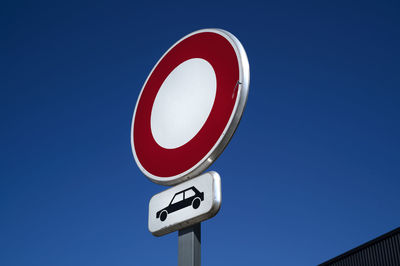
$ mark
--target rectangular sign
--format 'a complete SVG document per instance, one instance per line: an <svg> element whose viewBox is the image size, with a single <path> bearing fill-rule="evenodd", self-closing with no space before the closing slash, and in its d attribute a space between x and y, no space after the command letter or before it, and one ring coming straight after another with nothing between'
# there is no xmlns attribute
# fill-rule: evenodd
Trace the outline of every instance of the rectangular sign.
<svg viewBox="0 0 400 266"><path fill-rule="evenodd" d="M212 171L179 184L169 189L155 195L151 199L149 205L149 211L148 226L149 230L153 235L160 236L172 232L208 219L216 215L220 208L221 202L221 183L219 173Z"/></svg>

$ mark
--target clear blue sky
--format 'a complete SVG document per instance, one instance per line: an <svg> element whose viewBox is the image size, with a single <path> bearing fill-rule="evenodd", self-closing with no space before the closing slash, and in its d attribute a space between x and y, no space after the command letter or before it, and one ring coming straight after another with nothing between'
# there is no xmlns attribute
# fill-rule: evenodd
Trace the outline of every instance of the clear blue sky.
<svg viewBox="0 0 400 266"><path fill-rule="evenodd" d="M177 232L157 239L147 231L147 205L151 196L166 188L149 182L141 173L134 162L130 146L130 123L136 100L147 75L162 54L178 39L195 30L211 27L223 28L235 34L245 47L250 61L251 79L248 103L240 125L227 149L210 169L220 173L222 180L222 208L216 217L202 224L202 265L316 265L400 225L400 74L400 5L398 1L316 1L312 2L296 1L186 1L182 2L124 1L63 2L55 1L2 1L0 8L0 110L0 265L10 266L119 265L177 265Z"/></svg>

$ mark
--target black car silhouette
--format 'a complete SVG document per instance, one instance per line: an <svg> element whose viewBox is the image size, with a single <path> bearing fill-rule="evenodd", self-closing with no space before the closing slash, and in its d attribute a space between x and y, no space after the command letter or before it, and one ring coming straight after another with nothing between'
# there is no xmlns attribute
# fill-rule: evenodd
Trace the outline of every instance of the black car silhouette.
<svg viewBox="0 0 400 266"><path fill-rule="evenodd" d="M167 217L168 214L192 205L193 208L196 209L200 206L202 200L203 202L204 198L204 192L200 192L193 186L191 187L176 193L168 206L162 209L156 213L156 218L160 218L161 221L165 221Z"/></svg>

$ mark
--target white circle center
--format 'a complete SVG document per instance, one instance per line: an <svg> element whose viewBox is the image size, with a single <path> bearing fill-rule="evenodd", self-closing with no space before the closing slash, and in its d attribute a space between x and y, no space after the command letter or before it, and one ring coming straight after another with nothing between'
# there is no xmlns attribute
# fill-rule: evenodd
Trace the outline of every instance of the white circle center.
<svg viewBox="0 0 400 266"><path fill-rule="evenodd" d="M195 58L183 62L170 73L161 86L153 104L151 115L151 132L156 142L162 147L168 149L172 149L180 147L190 141L200 130L206 121L211 111L216 95L216 76L213 68L205 59Z"/></svg>

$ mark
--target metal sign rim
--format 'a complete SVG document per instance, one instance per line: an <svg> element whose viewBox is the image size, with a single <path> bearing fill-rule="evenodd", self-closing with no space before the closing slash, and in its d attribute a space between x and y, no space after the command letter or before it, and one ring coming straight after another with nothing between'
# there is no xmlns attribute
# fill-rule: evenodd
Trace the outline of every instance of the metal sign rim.
<svg viewBox="0 0 400 266"><path fill-rule="evenodd" d="M143 85L140 93L137 99L132 119L131 128L131 147L136 163L145 176L151 181L158 184L168 186L174 185L199 175L209 167L218 157L226 147L234 133L239 123L246 105L249 88L250 77L249 64L247 55L241 43L234 35L227 31L215 28L208 28L195 31L183 37L170 47L156 63L147 77ZM218 140L206 155L199 162L189 169L177 175L169 177L160 177L152 174L143 167L138 158L135 150L133 134L134 132L134 121L138 105L145 87L150 77L161 61L165 56L171 50L179 43L191 36L203 32L212 32L220 35L230 42L236 54L239 68L239 80L237 98L229 120Z"/></svg>

